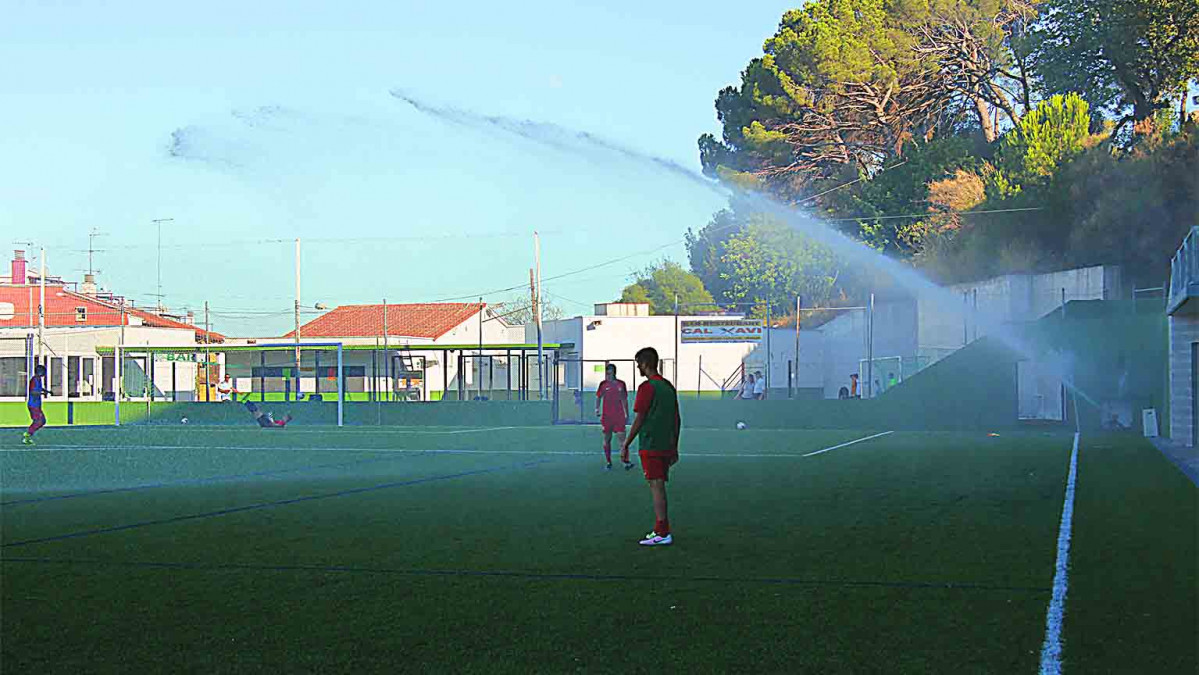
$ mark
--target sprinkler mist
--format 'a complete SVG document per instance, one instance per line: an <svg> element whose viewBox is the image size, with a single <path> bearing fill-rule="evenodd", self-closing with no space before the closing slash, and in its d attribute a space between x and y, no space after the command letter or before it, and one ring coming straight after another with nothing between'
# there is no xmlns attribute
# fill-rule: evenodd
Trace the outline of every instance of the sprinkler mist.
<svg viewBox="0 0 1199 675"><path fill-rule="evenodd" d="M825 245L847 261L883 273L910 294L934 305L952 309L960 300L957 295L926 278L913 268L851 238L820 220L762 194L712 180L674 161L631 148L589 132L566 128L554 123L483 114L457 107L433 104L400 90L392 90L390 95L421 113L448 123L470 128L486 133L506 135L587 159L594 159L598 155L623 158L727 199L736 199L763 213L772 215L812 240ZM1097 407L1096 402L1074 384L1070 356L1040 352L996 317L983 314L976 318L983 333L996 339L1023 358L1034 359L1047 368L1076 396Z"/></svg>

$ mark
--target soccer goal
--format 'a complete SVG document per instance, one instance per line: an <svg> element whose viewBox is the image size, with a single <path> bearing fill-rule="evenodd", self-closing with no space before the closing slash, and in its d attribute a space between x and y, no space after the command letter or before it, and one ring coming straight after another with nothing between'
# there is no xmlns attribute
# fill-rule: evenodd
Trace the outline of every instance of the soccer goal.
<svg viewBox="0 0 1199 675"><path fill-rule="evenodd" d="M904 358L899 356L888 356L860 360L858 370L865 385L863 389L867 397L876 397L901 383L905 378Z"/></svg>
<svg viewBox="0 0 1199 675"><path fill-rule="evenodd" d="M114 395L116 424L239 424L246 421L245 402L250 402L278 417L289 415L305 424L344 425L344 401L365 396L367 352L350 358L340 342L306 342L299 345L288 343L225 346L221 345L164 347L127 345L115 350L117 391Z"/></svg>
<svg viewBox="0 0 1199 675"><path fill-rule="evenodd" d="M600 385L605 379L605 372L608 365L616 365L616 377L625 383L629 398L630 416L637 387L646 380L638 371L634 359L593 360L589 359L555 358L553 365L551 392L553 423L558 424L600 424L600 419L595 415L596 395Z"/></svg>

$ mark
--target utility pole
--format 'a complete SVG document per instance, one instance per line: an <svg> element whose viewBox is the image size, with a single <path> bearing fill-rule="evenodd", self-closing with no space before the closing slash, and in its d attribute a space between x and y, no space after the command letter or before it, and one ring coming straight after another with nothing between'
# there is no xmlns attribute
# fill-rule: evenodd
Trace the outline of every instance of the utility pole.
<svg viewBox="0 0 1199 675"><path fill-rule="evenodd" d="M151 221L157 225L157 293L158 305L155 311L160 314L165 310L163 300L161 274L162 252L162 223L167 222L172 222L174 218L163 218L161 219L155 219Z"/></svg>
<svg viewBox="0 0 1199 675"><path fill-rule="evenodd" d="M543 336L541 291L541 262L539 236L535 230L534 234L535 264L536 277L535 275L534 302L535 318L537 331L538 357L539 400L544 400L546 396L546 385L544 379L544 359Z"/></svg>

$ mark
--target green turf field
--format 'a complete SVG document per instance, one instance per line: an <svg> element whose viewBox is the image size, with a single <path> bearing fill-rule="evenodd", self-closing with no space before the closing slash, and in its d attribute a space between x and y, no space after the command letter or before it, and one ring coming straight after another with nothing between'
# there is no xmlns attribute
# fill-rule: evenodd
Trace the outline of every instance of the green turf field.
<svg viewBox="0 0 1199 675"><path fill-rule="evenodd" d="M648 490L638 472L603 471L594 427L260 429L189 426L45 429L32 452L10 441L1 451L3 673L162 672L598 673L617 672L927 672L1036 673L1044 634L1073 436L1061 433L893 433L846 445L887 430L684 430L682 457L669 483L675 546L647 549L635 544L653 523ZM1080 447L1064 636L1063 672L1195 673L1197 668L1197 488L1141 438L1084 434Z"/></svg>

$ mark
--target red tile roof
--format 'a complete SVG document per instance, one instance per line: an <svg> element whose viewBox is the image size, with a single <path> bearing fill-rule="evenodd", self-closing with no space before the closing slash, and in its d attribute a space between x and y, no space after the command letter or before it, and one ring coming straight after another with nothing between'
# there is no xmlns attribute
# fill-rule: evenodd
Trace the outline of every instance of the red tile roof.
<svg viewBox="0 0 1199 675"><path fill-rule="evenodd" d="M391 336L437 339L466 322L485 308L487 304L473 303L436 303L392 304L387 304L387 333ZM370 337L383 335L383 304L340 306L302 326L300 330L302 337ZM283 337L295 337L293 330Z"/></svg>
<svg viewBox="0 0 1199 675"><path fill-rule="evenodd" d="M45 326L50 327L109 327L121 325L121 306L68 290L64 286L48 285L46 289ZM0 327L33 327L38 325L37 309L40 298L40 287L31 284L21 285L0 284L0 323ZM143 310L127 306L125 323L129 326L131 317L138 317L147 326L187 329L195 331L197 342L203 342L206 331L195 326L163 317ZM214 332L208 334L212 342L224 342L224 336ZM83 321L78 320L76 308L85 308ZM10 311L6 304L10 304L14 307Z"/></svg>

